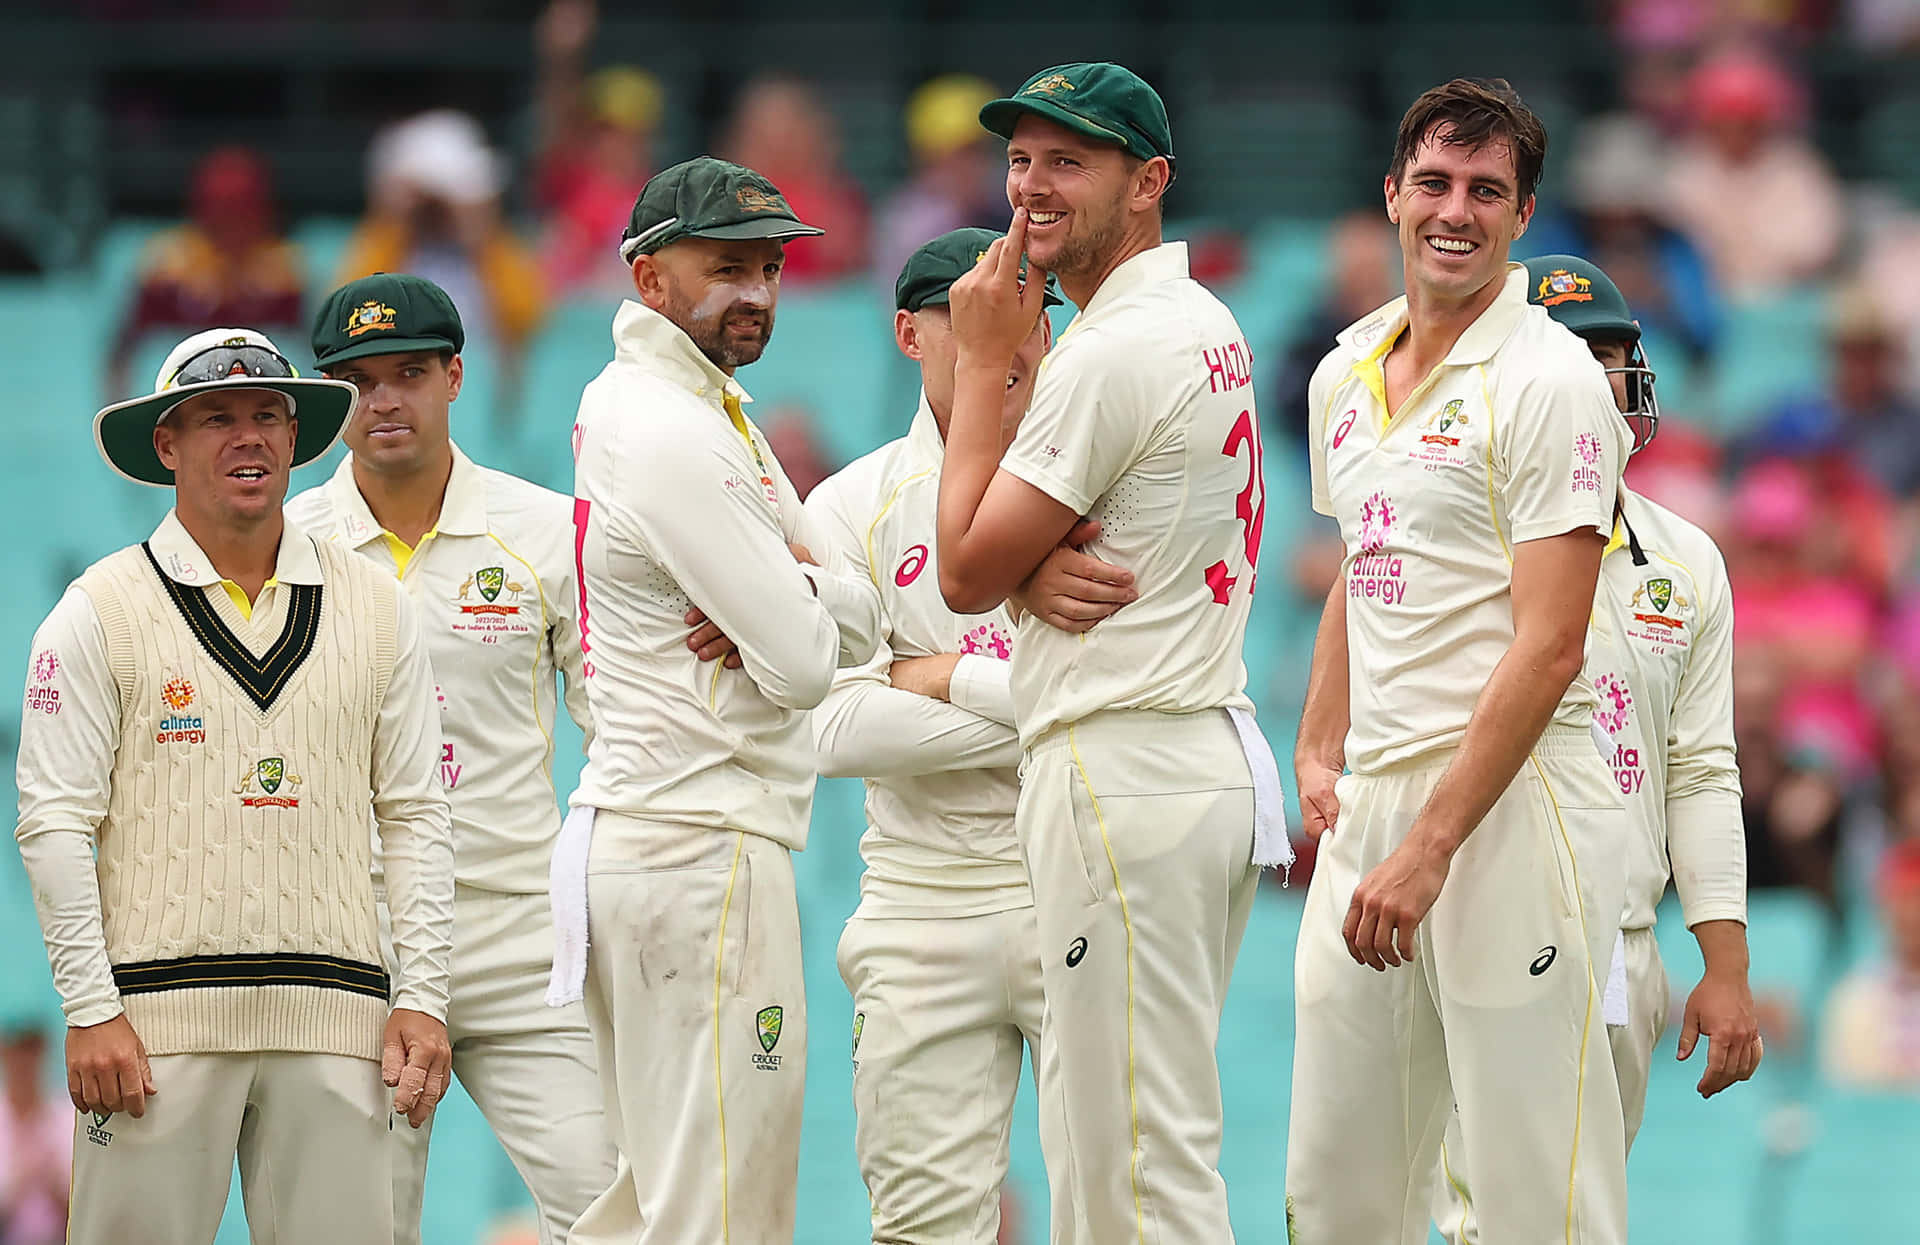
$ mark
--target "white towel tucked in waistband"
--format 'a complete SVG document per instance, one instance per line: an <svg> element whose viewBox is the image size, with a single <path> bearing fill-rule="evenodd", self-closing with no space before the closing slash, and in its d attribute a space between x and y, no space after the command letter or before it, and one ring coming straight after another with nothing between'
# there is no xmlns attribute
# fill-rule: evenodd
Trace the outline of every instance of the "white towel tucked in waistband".
<svg viewBox="0 0 1920 1245"><path fill-rule="evenodd" d="M560 1007L583 1000L587 965L588 929L587 871L596 807L582 806L570 809L556 838L550 869L550 909L555 932L554 956L546 1000L547 1006Z"/></svg>
<svg viewBox="0 0 1920 1245"><path fill-rule="evenodd" d="M1254 830L1252 862L1256 867L1289 867L1295 859L1287 828L1284 791L1273 752L1251 713L1238 707L1229 707L1227 711L1239 737L1254 784Z"/></svg>
<svg viewBox="0 0 1920 1245"><path fill-rule="evenodd" d="M1624 1026L1630 1024L1630 1013L1624 933L1620 932L1616 936L1611 961L1606 978L1603 996L1603 1023L1610 1026Z"/></svg>

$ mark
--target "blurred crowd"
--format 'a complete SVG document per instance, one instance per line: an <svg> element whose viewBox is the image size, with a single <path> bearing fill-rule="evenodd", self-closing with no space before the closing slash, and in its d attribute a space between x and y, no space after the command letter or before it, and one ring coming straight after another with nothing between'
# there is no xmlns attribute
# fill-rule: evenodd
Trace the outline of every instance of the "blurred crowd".
<svg viewBox="0 0 1920 1245"><path fill-rule="evenodd" d="M1920 1085L1920 372L1920 207L1889 188L1843 182L1813 139L1815 117L1797 59L1809 36L1839 33L1882 57L1920 48L1917 0L1621 0L1604 8L1627 69L1611 110L1552 137L1559 200L1542 201L1522 253L1581 252L1612 275L1640 317L1664 409L1659 436L1628 470L1633 486L1710 530L1724 550L1736 594L1737 726L1753 887L1802 889L1838 912L1857 899L1879 912L1888 959L1835 992L1831 1066L1842 1078ZM509 366L558 302L620 295L625 274L610 257L637 191L658 164L661 126L683 102L637 65L592 65L597 13L589 0L554 0L535 24L534 140L518 162L469 115L439 110L394 121L368 150L366 207L334 278L404 267L440 282ZM975 120L994 83L948 74L920 85L900 118L912 167L891 193L872 197L846 169L837 119L803 77L759 77L742 83L713 149L767 174L826 236L791 252L787 284L891 280L904 255L925 238L962 224L1005 225L1000 155ZM116 341L120 366L143 335L227 322L302 338L309 297L261 155L240 147L207 154L187 194L185 222L153 241ZM1306 376L1337 330L1399 292L1394 235L1378 210L1333 223L1318 305L1264 361L1261 403L1274 443L1297 446L1304 431ZM1796 345L1818 357L1811 383L1769 389L1752 410L1715 410L1716 376L1753 363L1728 353L1728 324L1792 306L1813 306ZM1302 606L1322 596L1340 558L1323 536L1289 552ZM800 419L781 431L799 479L831 471Z"/></svg>

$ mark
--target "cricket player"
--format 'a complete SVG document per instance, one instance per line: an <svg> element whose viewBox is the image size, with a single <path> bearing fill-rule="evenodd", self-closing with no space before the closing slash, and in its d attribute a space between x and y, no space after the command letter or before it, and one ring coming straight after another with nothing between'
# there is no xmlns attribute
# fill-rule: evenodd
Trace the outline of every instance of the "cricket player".
<svg viewBox="0 0 1920 1245"><path fill-rule="evenodd" d="M1122 66L1102 63L1052 67L981 111L984 125L1007 140L1012 228L950 292L958 363L937 514L940 586L950 608L962 614L991 610L1015 590L1083 517L1102 524L1089 554L1132 572L1138 598L1083 634L1023 616L1014 645L1010 685L1024 756L1016 826L1034 895L1050 1043L1062 1052L1055 1078L1065 1114L1064 1200L1083 1218L1087 1241L1231 1242L1225 1188L1217 1169L1223 1106L1214 1049L1223 1000L1262 864L1287 859L1277 771L1249 711L1241 654L1265 510L1249 349L1231 313L1189 275L1185 244L1161 241L1161 200L1173 174L1173 144L1164 106L1152 87ZM1010 368L1044 306L1041 273L1054 273L1080 312L1042 368L1031 406L1003 455L1003 399ZM1036 270L1022 283L1022 252Z"/></svg>
<svg viewBox="0 0 1920 1245"><path fill-rule="evenodd" d="M292 500L288 517L311 532L363 555L396 579L415 604L438 682L442 747L437 771L451 802L455 840L454 959L448 1024L454 1073L484 1114L534 1198L543 1245L561 1245L579 1214L612 1182L615 1150L604 1121L593 1045L582 1004L549 1010L544 998L553 956L547 880L560 819L552 777L557 670L565 673L568 712L590 730L581 665L569 498L472 462L449 437L449 410L461 390L464 329L453 302L441 287L417 275L377 274L344 285L326 297L313 324L312 347L319 369L356 387L360 401L343 434L353 452L328 482ZM418 1245L431 1122L396 1136L393 1192L396 1245Z"/></svg>
<svg viewBox="0 0 1920 1245"><path fill-rule="evenodd" d="M843 570L810 531L796 494L761 433L746 419L736 369L760 358L772 331L786 240L822 232L799 221L774 185L749 169L705 156L658 173L639 195L621 248L637 292L614 316L614 361L583 391L575 430L574 538L581 592L579 623L594 735L552 873L560 935L552 998L564 999L579 987L579 921L586 919L585 996L619 1160L615 1181L573 1227L573 1245L760 1244L792 1241L807 1032L797 905L789 852L804 847L816 770L808 711L827 695L838 667L866 662L879 644L880 609L871 581ZM736 649L724 660L702 662L700 649Z"/></svg>
<svg viewBox="0 0 1920 1245"><path fill-rule="evenodd" d="M1595 640L1588 663L1598 700L1594 721L1609 740L1609 759L1629 812L1628 889L1606 997L1606 1021L1629 1149L1643 1119L1651 1057L1669 1018L1669 986L1652 927L1671 872L1683 914L1701 949L1705 973L1686 1003L1677 1054L1686 1060L1704 1035L1710 1046L1698 1091L1706 1098L1754 1074L1763 1050L1747 976L1745 843L1732 719L1732 597L1723 558L1705 531L1623 486L1613 532L1601 561ZM1636 453L1658 432L1658 407L1637 324L1618 288L1601 268L1579 256L1551 255L1527 261L1528 299L1583 339L1605 370ZM1450 1123L1436 1221L1451 1242L1481 1241L1467 1171L1458 1160L1458 1128Z"/></svg>
<svg viewBox="0 0 1920 1245"><path fill-rule="evenodd" d="M247 329L216 329L191 336L171 350L149 395L102 409L94 437L111 468L133 482L175 489L176 504L150 538L93 564L67 591L35 635L18 759L18 839L68 1022L68 1087L78 1118L68 1239L79 1245L207 1245L222 1219L236 1154L253 1238L288 1245L388 1241L392 1233L390 1130L394 1111L418 1128L445 1090L453 857L432 672L412 605L388 577L282 516L289 471L327 451L356 403L352 385L299 375L268 339ZM371 820L384 853L396 973L383 966L372 868Z"/></svg>
<svg viewBox="0 0 1920 1245"><path fill-rule="evenodd" d="M865 456L817 486L805 503L829 548L871 579L880 593L886 634L871 661L843 672L812 718L821 773L868 780L861 901L840 940L839 963L855 1007L853 1047L857 1155L870 1198L875 1243L990 1245L998 1238L1001 1189L1024 1044L1039 1072L1044 1002L1036 921L1014 824L1020 758L1008 677L1016 624L1004 605L974 616L954 614L941 596L932 544L940 470L953 403L955 347L948 304L949 289L1000 234L972 227L943 234L913 252L896 279L895 344L922 369L922 396L908 434ZM1011 362L1000 413L1005 436L1010 437L1031 396L1051 326L1043 314ZM1131 576L1093 562L1095 607L1125 604ZM1043 1156L1052 1162L1061 1152L1057 1098L1041 1100Z"/></svg>
<svg viewBox="0 0 1920 1245"><path fill-rule="evenodd" d="M1290 1217L1299 1242L1421 1242L1448 1104L1457 1103L1463 1152L1483 1194L1476 1207L1486 1239L1504 1245L1617 1245L1625 1236L1625 1150L1620 1107L1601 1021L1603 985L1624 897L1627 829L1620 793L1591 733L1594 692L1581 673L1595 586L1629 442L1604 374L1581 341L1528 301L1528 273L1506 257L1530 219L1546 142L1543 126L1504 82L1455 80L1424 93L1403 117L1384 186L1387 215L1398 227L1407 294L1343 331L1310 382L1309 441L1314 509L1339 519L1348 554L1320 624L1295 760L1305 819L1322 842L1302 917L1296 963L1296 1041L1287 1179Z"/></svg>

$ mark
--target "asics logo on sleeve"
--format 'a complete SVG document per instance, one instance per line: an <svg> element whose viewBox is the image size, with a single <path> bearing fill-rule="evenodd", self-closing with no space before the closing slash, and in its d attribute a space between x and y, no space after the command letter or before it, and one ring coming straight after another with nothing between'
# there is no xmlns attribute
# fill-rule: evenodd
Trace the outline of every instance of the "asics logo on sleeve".
<svg viewBox="0 0 1920 1245"><path fill-rule="evenodd" d="M1537 977L1544 974L1552 965L1557 955L1557 948L1551 945L1542 949L1541 953L1535 958L1529 967L1529 974Z"/></svg>
<svg viewBox="0 0 1920 1245"><path fill-rule="evenodd" d="M1070 945L1065 961L1068 968L1074 968L1083 960L1088 949L1088 940L1084 937L1076 937Z"/></svg>

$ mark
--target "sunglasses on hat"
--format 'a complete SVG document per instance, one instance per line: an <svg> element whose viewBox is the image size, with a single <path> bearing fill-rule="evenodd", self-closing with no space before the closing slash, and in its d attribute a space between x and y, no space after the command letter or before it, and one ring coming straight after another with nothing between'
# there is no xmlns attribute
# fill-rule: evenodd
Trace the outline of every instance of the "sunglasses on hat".
<svg viewBox="0 0 1920 1245"><path fill-rule="evenodd" d="M216 382L239 376L267 379L289 379L298 377L297 369L282 355L263 346L221 344L196 353L181 363L167 382L167 388Z"/></svg>

